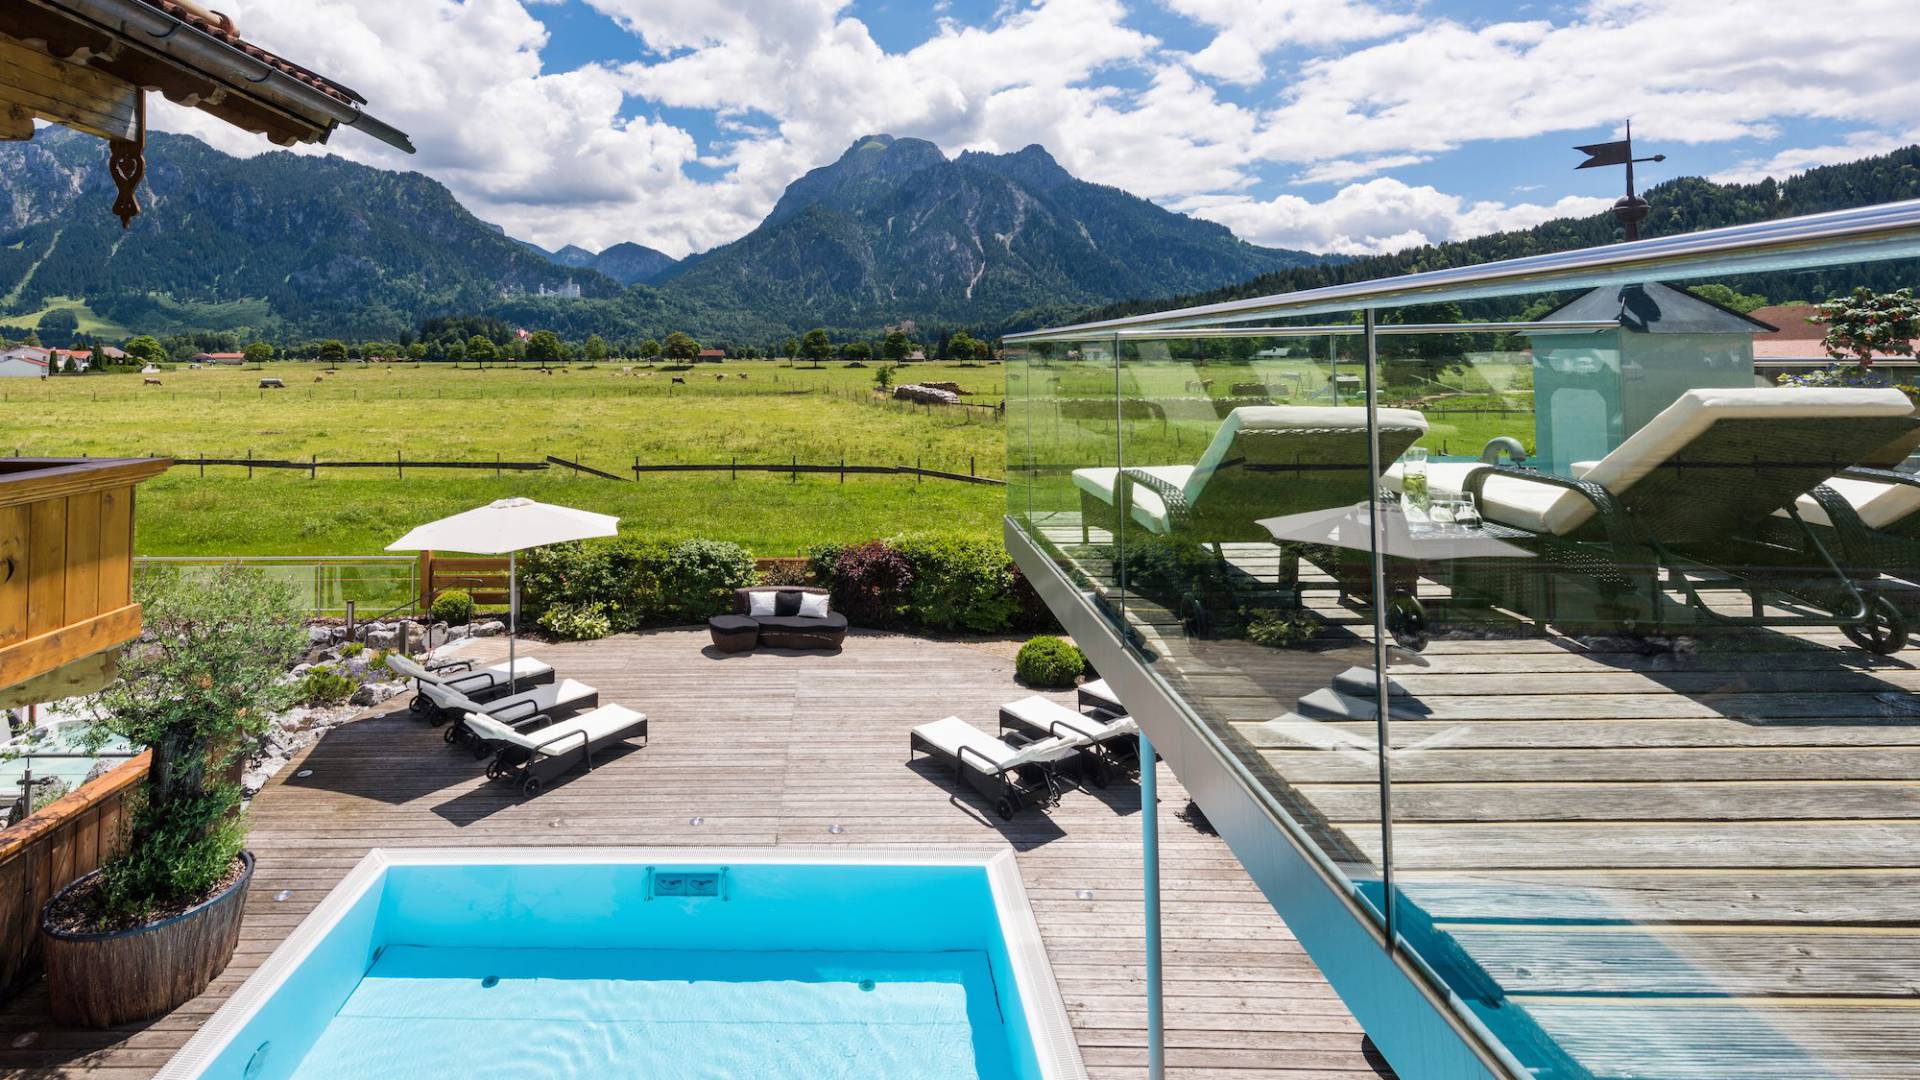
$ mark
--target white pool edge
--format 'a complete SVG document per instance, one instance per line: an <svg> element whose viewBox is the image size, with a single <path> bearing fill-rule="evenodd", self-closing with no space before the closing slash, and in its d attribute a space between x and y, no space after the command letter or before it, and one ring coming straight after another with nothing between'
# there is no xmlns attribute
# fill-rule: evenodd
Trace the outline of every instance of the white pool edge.
<svg viewBox="0 0 1920 1080"><path fill-rule="evenodd" d="M683 864L979 867L986 873L1040 1074L1045 1080L1081 1080L1088 1076L1011 849L953 850L938 854L902 848L727 848L649 847L543 848L480 847L399 849L375 848L362 858L202 1026L155 1074L155 1080L196 1080L311 953L330 930L391 867L443 865L528 865Z"/></svg>

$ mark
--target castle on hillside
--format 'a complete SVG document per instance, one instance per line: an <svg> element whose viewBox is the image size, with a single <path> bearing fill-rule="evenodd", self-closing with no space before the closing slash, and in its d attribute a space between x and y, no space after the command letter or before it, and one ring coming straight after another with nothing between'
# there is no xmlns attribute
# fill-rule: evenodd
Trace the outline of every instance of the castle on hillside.
<svg viewBox="0 0 1920 1080"><path fill-rule="evenodd" d="M542 297L551 297L567 299L579 299L582 295L581 287L570 277L563 285L551 289L544 283L539 284L538 295Z"/></svg>

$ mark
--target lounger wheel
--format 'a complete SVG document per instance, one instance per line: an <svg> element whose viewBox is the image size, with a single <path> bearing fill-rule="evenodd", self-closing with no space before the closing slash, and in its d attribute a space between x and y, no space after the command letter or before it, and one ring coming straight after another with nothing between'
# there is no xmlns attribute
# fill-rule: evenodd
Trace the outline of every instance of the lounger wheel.
<svg viewBox="0 0 1920 1080"><path fill-rule="evenodd" d="M993 809L1004 820L1010 820L1014 817L1015 809L1013 802L1004 796L994 800Z"/></svg>
<svg viewBox="0 0 1920 1080"><path fill-rule="evenodd" d="M490 780L498 780L503 778L508 773L497 759L488 763L485 770L485 776Z"/></svg>
<svg viewBox="0 0 1920 1080"><path fill-rule="evenodd" d="M528 776L521 784L522 795L529 797L537 795L543 788L542 782L536 777Z"/></svg>
<svg viewBox="0 0 1920 1080"><path fill-rule="evenodd" d="M461 725L453 725L446 728L442 735L445 742L451 745L456 743L460 740Z"/></svg>
<svg viewBox="0 0 1920 1080"><path fill-rule="evenodd" d="M428 702L422 695L417 692L409 703L409 710L416 715L425 714L428 710Z"/></svg>
<svg viewBox="0 0 1920 1080"><path fill-rule="evenodd" d="M1109 786L1110 778L1109 766L1103 759L1094 758L1086 768L1088 781L1097 789L1104 789Z"/></svg>
<svg viewBox="0 0 1920 1080"><path fill-rule="evenodd" d="M1867 618L1863 623L1842 627L1846 636L1861 648L1878 655L1890 655L1902 649L1908 641L1908 628L1904 614L1883 595L1874 594L1869 597Z"/></svg>
<svg viewBox="0 0 1920 1080"><path fill-rule="evenodd" d="M1391 599L1386 625L1398 645L1415 652L1422 651L1430 641L1426 612L1423 605L1416 597L1402 594Z"/></svg>

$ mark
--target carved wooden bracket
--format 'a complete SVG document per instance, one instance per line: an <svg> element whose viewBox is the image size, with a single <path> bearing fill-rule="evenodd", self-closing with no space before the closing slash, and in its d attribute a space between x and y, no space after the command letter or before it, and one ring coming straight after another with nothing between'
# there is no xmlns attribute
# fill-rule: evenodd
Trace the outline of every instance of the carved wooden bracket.
<svg viewBox="0 0 1920 1080"><path fill-rule="evenodd" d="M137 198L137 189L145 173L144 148L146 129L146 112L144 91L135 91L135 137L130 140L110 140L110 172L118 193L112 209L122 222L123 229L130 228L131 219L142 211Z"/></svg>

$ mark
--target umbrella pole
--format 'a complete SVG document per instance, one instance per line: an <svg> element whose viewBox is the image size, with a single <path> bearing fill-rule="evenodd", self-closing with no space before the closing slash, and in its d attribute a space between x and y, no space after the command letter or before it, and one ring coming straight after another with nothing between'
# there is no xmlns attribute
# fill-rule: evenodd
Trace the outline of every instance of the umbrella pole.
<svg viewBox="0 0 1920 1080"><path fill-rule="evenodd" d="M510 552L509 593L509 692L517 691L517 626L518 599L517 588L517 552Z"/></svg>

